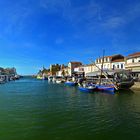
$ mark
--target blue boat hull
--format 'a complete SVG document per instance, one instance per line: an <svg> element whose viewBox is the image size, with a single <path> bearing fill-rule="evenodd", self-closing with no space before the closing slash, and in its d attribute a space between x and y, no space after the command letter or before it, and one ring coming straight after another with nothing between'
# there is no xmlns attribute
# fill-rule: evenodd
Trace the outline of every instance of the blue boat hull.
<svg viewBox="0 0 140 140"><path fill-rule="evenodd" d="M105 86L101 85L102 86L97 85L99 86L96 86L97 90L102 91L114 92L115 91L114 87Z"/></svg>
<svg viewBox="0 0 140 140"><path fill-rule="evenodd" d="M48 78L46 77L44 77L43 80L48 80Z"/></svg>
<svg viewBox="0 0 140 140"><path fill-rule="evenodd" d="M82 87L79 87L79 89L80 91L90 93L95 91L97 89L95 88L91 89Z"/></svg>
<svg viewBox="0 0 140 140"><path fill-rule="evenodd" d="M65 82L65 85L72 86L76 86L77 84L78 83L70 82Z"/></svg>

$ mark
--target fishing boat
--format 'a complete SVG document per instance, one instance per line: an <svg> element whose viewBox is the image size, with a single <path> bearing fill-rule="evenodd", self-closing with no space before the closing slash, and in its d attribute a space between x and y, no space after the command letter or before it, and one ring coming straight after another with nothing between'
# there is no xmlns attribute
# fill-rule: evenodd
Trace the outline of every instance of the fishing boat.
<svg viewBox="0 0 140 140"><path fill-rule="evenodd" d="M56 76L53 76L52 81L54 84L56 81Z"/></svg>
<svg viewBox="0 0 140 140"><path fill-rule="evenodd" d="M66 80L65 85L72 86L76 86L78 84L76 82L72 81L67 81Z"/></svg>
<svg viewBox="0 0 140 140"><path fill-rule="evenodd" d="M116 69L110 70L103 70L104 56L104 52L103 50L103 55L101 67L100 67L97 65L92 61L93 65L100 71L99 84L97 84L97 89L100 90L106 90L115 91L120 90L124 89L122 90L127 90L131 88L134 84L134 79L132 77L131 71L129 70L118 69L117 71ZM102 81L102 76L104 76L105 77L107 82L109 83L105 85L104 84ZM110 88L110 84L114 86L112 86Z"/></svg>
<svg viewBox="0 0 140 140"><path fill-rule="evenodd" d="M41 78L44 80L48 80L48 78L46 77Z"/></svg>
<svg viewBox="0 0 140 140"><path fill-rule="evenodd" d="M0 79L0 84L4 84L6 81L2 79Z"/></svg>
<svg viewBox="0 0 140 140"><path fill-rule="evenodd" d="M97 91L101 91L114 92L115 90L114 85L108 85L110 84L106 85L100 84L102 85L96 85L96 87Z"/></svg>
<svg viewBox="0 0 140 140"><path fill-rule="evenodd" d="M56 81L55 82L59 84L60 83L64 83L65 81L66 80L62 77L56 77Z"/></svg>
<svg viewBox="0 0 140 140"><path fill-rule="evenodd" d="M82 85L84 86L80 85L78 88L80 91L90 93L96 91L96 86L94 85Z"/></svg>
<svg viewBox="0 0 140 140"><path fill-rule="evenodd" d="M110 80L107 73L106 72L105 73L103 69L104 59L104 55L105 51L103 49L103 59L102 57L103 60L102 61L101 68L94 63L93 62L94 66L96 66L100 72L99 84L96 84L96 89L99 91L108 91L115 92L113 91L118 90L118 87L115 82ZM102 76L103 74L108 81L108 83L104 84L103 82L102 84Z"/></svg>
<svg viewBox="0 0 140 140"><path fill-rule="evenodd" d="M53 80L53 76L48 76L48 80L49 82Z"/></svg>
<svg viewBox="0 0 140 140"><path fill-rule="evenodd" d="M114 79L113 79L117 86L119 90L120 90L124 89L122 90L130 89L134 84L134 80L131 75L131 71L123 70L122 71L116 72L115 72L113 76L114 76Z"/></svg>
<svg viewBox="0 0 140 140"><path fill-rule="evenodd" d="M42 80L43 78L43 77L39 75L38 74L37 79Z"/></svg>
<svg viewBox="0 0 140 140"><path fill-rule="evenodd" d="M102 83L102 74L104 74L103 67L104 59L104 55L105 51L103 49L103 62L102 60L101 70L99 67L100 73L100 77L99 81L100 79L99 84L96 84L96 89L100 91L108 91L106 92L110 91L108 92L114 92L116 87L117 90L117 87L112 83L113 82L109 80L108 83L109 81L109 83L105 85L105 84ZM106 75L105 76L108 80L108 76ZM112 84L109 84L110 83Z"/></svg>
<svg viewBox="0 0 140 140"><path fill-rule="evenodd" d="M37 79L42 80L47 80L49 79L45 76L41 76L39 75L38 74Z"/></svg>
<svg viewBox="0 0 140 140"><path fill-rule="evenodd" d="M54 81L58 84L63 83L61 82L63 81L59 80Z"/></svg>

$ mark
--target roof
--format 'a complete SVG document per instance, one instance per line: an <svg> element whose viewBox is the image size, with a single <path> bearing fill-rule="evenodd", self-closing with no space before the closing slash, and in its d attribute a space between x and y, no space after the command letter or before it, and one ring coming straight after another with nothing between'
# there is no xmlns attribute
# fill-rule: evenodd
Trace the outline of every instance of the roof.
<svg viewBox="0 0 140 140"><path fill-rule="evenodd" d="M74 68L82 68L86 65L79 65L81 66L77 66Z"/></svg>
<svg viewBox="0 0 140 140"><path fill-rule="evenodd" d="M113 56L104 56L104 58L111 58L116 55L111 55ZM102 56L101 58L103 58Z"/></svg>
<svg viewBox="0 0 140 140"><path fill-rule="evenodd" d="M140 52L135 52L137 53L134 53L127 56L132 56L132 57L136 56L140 56Z"/></svg>
<svg viewBox="0 0 140 140"><path fill-rule="evenodd" d="M69 63L76 64L80 64L78 63L83 64L81 62L73 61L72 61Z"/></svg>
<svg viewBox="0 0 140 140"><path fill-rule="evenodd" d="M123 59L117 59L115 60L111 61L113 62L121 62L125 60Z"/></svg>
<svg viewBox="0 0 140 140"><path fill-rule="evenodd" d="M107 57L112 58L118 56L123 56L120 54L113 54L115 55L108 56L104 56L104 57L105 58L109 58ZM100 59L103 58L103 57L98 58Z"/></svg>
<svg viewBox="0 0 140 140"><path fill-rule="evenodd" d="M92 64L89 64L85 65L85 67L92 66L94 65Z"/></svg>
<svg viewBox="0 0 140 140"><path fill-rule="evenodd" d="M87 64L85 65L81 65L74 68L81 68L85 67L94 66L93 64Z"/></svg>

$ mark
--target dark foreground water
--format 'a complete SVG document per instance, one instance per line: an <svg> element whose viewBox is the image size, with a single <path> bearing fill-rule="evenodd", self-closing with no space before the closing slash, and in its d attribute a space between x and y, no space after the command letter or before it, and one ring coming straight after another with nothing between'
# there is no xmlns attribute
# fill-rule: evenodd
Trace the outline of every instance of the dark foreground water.
<svg viewBox="0 0 140 140"><path fill-rule="evenodd" d="M140 139L140 91L132 92L123 92L112 95L112 94L99 93L91 94L83 93L79 92L77 88L73 87L67 87L62 84L53 84L46 81L39 81L32 79L22 79L15 82L11 82L0 86L0 140L101 140L129 140L129 139L133 140Z"/></svg>

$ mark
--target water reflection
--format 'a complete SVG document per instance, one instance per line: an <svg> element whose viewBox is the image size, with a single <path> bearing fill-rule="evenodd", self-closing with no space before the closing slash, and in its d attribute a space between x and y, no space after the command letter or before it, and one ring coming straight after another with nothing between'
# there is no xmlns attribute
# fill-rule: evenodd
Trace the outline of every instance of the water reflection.
<svg viewBox="0 0 140 140"><path fill-rule="evenodd" d="M49 83L46 81L37 80L33 79L23 79L18 81L9 83L4 85L0 86L0 133L0 139L12 139L14 136L14 140L25 139L35 140L36 139L59 139L63 140L68 139L78 139L80 140L85 139L89 140L94 139L125 139L139 139L140 121L140 94L138 90L137 92L130 90L124 91L120 91L113 94L102 92L96 92L91 94L85 93L80 92L77 87L68 87L63 84Z"/></svg>

